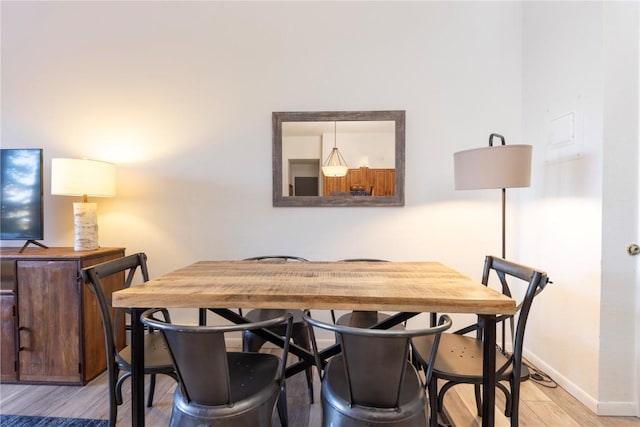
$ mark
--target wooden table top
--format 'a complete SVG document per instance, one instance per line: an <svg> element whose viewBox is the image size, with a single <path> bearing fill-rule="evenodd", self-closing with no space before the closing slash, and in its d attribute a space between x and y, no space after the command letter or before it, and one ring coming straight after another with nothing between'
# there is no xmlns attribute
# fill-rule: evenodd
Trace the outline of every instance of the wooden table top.
<svg viewBox="0 0 640 427"><path fill-rule="evenodd" d="M239 261L201 261L177 270L140 285L113 293L113 305L121 307L139 307L196 308L206 307L227 308L289 308L312 309L380 310L412 312L449 312L487 314L510 314L515 312L515 302L494 289L489 288L440 263L434 262L274 262Z"/></svg>

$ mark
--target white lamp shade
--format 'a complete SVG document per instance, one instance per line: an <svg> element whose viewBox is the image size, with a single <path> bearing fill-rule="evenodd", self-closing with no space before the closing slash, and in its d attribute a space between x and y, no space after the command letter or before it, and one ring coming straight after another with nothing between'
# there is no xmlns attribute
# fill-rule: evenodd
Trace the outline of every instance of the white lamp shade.
<svg viewBox="0 0 640 427"><path fill-rule="evenodd" d="M454 167L455 189L461 190L526 187L530 186L531 174L532 145L500 145L461 151L454 154Z"/></svg>
<svg viewBox="0 0 640 427"><path fill-rule="evenodd" d="M330 154L322 167L322 171L325 176L330 177L343 177L347 175L348 171L348 166L346 162L340 153L337 147L334 146Z"/></svg>
<svg viewBox="0 0 640 427"><path fill-rule="evenodd" d="M346 166L335 165L333 166L323 166L322 169L323 174L328 177L345 177L348 171L348 167Z"/></svg>
<svg viewBox="0 0 640 427"><path fill-rule="evenodd" d="M101 161L82 159L57 158L52 160L51 179L51 195L57 195L107 197L115 196L115 165L111 163Z"/></svg>

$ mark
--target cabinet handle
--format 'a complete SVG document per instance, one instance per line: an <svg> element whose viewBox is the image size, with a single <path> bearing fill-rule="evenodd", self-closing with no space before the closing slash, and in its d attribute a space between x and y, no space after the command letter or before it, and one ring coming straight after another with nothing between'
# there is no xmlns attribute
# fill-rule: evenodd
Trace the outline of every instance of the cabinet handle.
<svg viewBox="0 0 640 427"><path fill-rule="evenodd" d="M18 351L22 351L28 348L26 347L21 345L21 340L22 336L21 332L28 331L29 331L29 328L25 327L19 327L18 330Z"/></svg>

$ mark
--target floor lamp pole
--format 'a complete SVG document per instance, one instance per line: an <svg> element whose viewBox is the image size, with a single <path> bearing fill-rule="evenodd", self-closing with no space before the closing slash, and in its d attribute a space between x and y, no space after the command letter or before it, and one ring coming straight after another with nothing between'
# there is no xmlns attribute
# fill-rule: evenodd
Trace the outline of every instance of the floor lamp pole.
<svg viewBox="0 0 640 427"><path fill-rule="evenodd" d="M454 173L456 190L501 189L502 193L501 220L501 257L506 260L506 188L529 187L531 178L531 161L532 145L507 145L504 136L492 132L489 137L489 147L465 150L454 153ZM502 350L504 353L505 341L505 330L502 326ZM494 138L500 139L501 145L493 144ZM504 279L500 279L504 288Z"/></svg>
<svg viewBox="0 0 640 427"><path fill-rule="evenodd" d="M506 257L505 232L506 228L505 224L506 208L506 189L502 187L502 243L502 258L505 259Z"/></svg>
<svg viewBox="0 0 640 427"><path fill-rule="evenodd" d="M502 196L502 258L506 260L506 246L505 242L506 220L505 221L506 213L506 188L501 188ZM500 322L501 328L502 342L502 346L501 350L504 355L506 351L505 347L506 341L506 335L505 331L504 322Z"/></svg>

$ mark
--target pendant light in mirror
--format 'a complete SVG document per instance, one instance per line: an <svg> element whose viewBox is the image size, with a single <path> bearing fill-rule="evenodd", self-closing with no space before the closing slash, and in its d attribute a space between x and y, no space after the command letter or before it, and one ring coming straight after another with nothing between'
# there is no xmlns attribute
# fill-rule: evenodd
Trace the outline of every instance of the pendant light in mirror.
<svg viewBox="0 0 640 427"><path fill-rule="evenodd" d="M342 155L340 153L337 147L337 123L338 122L334 121L334 146L331 151L331 152L323 164L322 169L323 174L328 177L345 177L348 171L348 166Z"/></svg>

